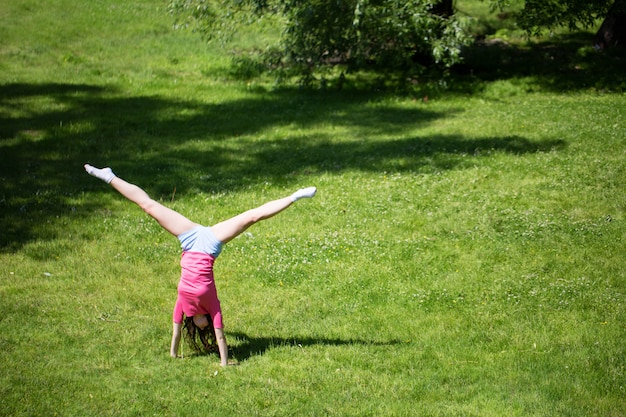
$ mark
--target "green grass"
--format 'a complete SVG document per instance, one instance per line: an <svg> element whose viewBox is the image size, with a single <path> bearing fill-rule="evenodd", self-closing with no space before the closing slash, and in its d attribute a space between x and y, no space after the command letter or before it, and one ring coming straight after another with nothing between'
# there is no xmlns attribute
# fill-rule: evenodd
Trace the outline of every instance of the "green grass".
<svg viewBox="0 0 626 417"><path fill-rule="evenodd" d="M192 33L173 31L163 3L96 0L78 6L64 0L0 2L0 238L0 415L135 415L530 416L623 416L626 412L625 338L626 104L622 54L594 55L585 45L589 35L480 47L468 51L468 64L453 71L448 88L436 83L420 85L397 96L388 90L365 92L352 85L340 92L303 90L258 79L242 83L232 77L227 52L206 45ZM183 361L168 358L171 316L179 270L179 243L132 205L81 170L84 162L107 166L196 221L210 224L303 186L317 185L319 195L254 228L226 246L215 267L232 356L241 366L222 369L216 356L193 356L185 346Z"/></svg>

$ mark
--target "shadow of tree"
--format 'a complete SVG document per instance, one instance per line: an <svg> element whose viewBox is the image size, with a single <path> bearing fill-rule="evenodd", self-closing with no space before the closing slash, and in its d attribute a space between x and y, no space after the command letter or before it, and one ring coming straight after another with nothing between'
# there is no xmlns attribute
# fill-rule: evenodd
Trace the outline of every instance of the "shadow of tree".
<svg viewBox="0 0 626 417"><path fill-rule="evenodd" d="M234 342L230 349L232 356L239 361L245 361L255 356L259 356L264 354L272 348L285 347L294 347L303 348L320 345L327 346L352 346L356 345L369 346L389 346L399 344L403 342L392 340L385 342L378 342L354 339L335 339L293 336L289 338L273 337L251 337L243 333L233 332L228 335L229 339Z"/></svg>
<svg viewBox="0 0 626 417"><path fill-rule="evenodd" d="M380 97L367 93L308 92L287 90L216 104L151 97L127 97L114 89L88 85L58 84L11 84L0 86L0 227L0 251L13 251L34 239L54 239L57 228L47 226L54 218L82 216L86 210L75 210L73 195L104 188L84 173L82 166L86 161L97 165L109 165L125 177L145 187L154 196L170 195L174 187L179 193L230 191L269 180L286 185L295 180L295 174L356 169L370 171L408 171L453 169L462 165L466 155L483 156L494 150L518 154L539 152L564 146L562 141L548 140L537 142L520 137L493 137L470 139L459 136L418 137L394 140L376 139L377 135L399 135L449 115L417 105L411 108L380 104ZM317 132L316 125L350 129L352 138L339 140ZM257 136L276 127L293 126L294 134L284 138L256 140Z"/></svg>
<svg viewBox="0 0 626 417"><path fill-rule="evenodd" d="M464 63L455 67L452 72L456 77L452 84L452 90L459 89L474 92L480 91L486 83L498 80L511 80L530 77L537 88L549 91L564 92L593 88L603 90L620 92L626 90L626 48L615 48L600 52L593 49L593 33L577 32L555 36L542 42L511 43L498 39L477 42L464 52Z"/></svg>

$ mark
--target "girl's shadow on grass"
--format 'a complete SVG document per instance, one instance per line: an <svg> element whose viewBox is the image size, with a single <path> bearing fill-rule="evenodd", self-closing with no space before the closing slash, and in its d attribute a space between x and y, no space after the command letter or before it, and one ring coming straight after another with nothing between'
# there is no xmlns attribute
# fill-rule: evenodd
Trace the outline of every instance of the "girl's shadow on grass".
<svg viewBox="0 0 626 417"><path fill-rule="evenodd" d="M251 337L243 333L229 333L230 340L236 342L229 348L233 357L240 361L244 361L249 359L254 356L262 355L273 348L284 347L295 347L302 348L310 346L322 345L329 346L351 346L355 345L372 346L387 346L402 343L397 340L391 340L384 342L380 342L352 339L347 340L339 339L318 338L308 337L299 337L295 336L290 338L272 337Z"/></svg>

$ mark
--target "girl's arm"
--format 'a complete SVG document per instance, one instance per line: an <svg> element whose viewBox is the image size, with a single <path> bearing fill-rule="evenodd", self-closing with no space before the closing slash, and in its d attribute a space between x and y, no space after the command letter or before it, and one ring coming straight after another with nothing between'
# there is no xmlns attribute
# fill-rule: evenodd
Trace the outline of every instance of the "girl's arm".
<svg viewBox="0 0 626 417"><path fill-rule="evenodd" d="M178 351L180 343L182 327L182 325L183 324L174 322L173 324L172 341L171 340L170 356L174 358L178 357Z"/></svg>
<svg viewBox="0 0 626 417"><path fill-rule="evenodd" d="M223 329L215 328L215 332L221 361L221 366L228 366L228 349L226 340Z"/></svg>

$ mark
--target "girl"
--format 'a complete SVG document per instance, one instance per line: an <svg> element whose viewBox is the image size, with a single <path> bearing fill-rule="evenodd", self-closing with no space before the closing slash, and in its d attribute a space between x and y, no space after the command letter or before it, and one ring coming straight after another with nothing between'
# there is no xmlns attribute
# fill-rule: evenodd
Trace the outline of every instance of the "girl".
<svg viewBox="0 0 626 417"><path fill-rule="evenodd" d="M108 183L126 198L135 203L158 222L163 228L178 238L183 251L181 261L181 276L178 286L178 295L173 314L173 329L170 353L171 357L177 357L181 335L184 323L193 346L198 347L194 336L199 336L206 349L210 344L207 336L216 340L222 366L228 365L228 351L223 325L221 309L213 277L213 263L222 250L222 246L233 239L255 223L273 216L286 209L294 202L302 198L312 198L316 192L315 186L298 190L290 196L269 202L209 227L195 223L177 212L162 205L149 197L147 193L136 185L127 182L115 175L110 168L98 169L86 163L84 167L87 173Z"/></svg>

